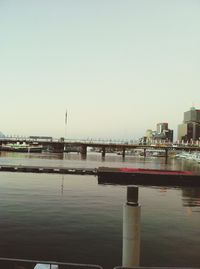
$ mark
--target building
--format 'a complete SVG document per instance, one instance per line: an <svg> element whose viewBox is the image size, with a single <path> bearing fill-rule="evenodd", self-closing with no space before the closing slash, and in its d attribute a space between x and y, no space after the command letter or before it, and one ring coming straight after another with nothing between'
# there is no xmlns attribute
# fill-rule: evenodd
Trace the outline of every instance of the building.
<svg viewBox="0 0 200 269"><path fill-rule="evenodd" d="M191 107L189 111L184 112L184 118L183 123L178 125L178 140L180 141L192 143L196 141L199 141L200 137L200 110L195 108L196 107Z"/></svg>
<svg viewBox="0 0 200 269"><path fill-rule="evenodd" d="M189 111L185 112L184 113L184 123L190 122L188 123L193 122L200 123L200 111L199 109L195 109L195 107L191 107Z"/></svg>
<svg viewBox="0 0 200 269"><path fill-rule="evenodd" d="M147 137L147 140L152 140L153 136L153 131L150 129L149 128L146 132L145 137Z"/></svg>
<svg viewBox="0 0 200 269"><path fill-rule="evenodd" d="M156 142L160 142L161 143L166 142L164 143L168 142L166 143L171 142L173 142L173 130L169 129L164 129L160 132L155 132L153 138Z"/></svg>
<svg viewBox="0 0 200 269"><path fill-rule="evenodd" d="M161 143L172 143L173 141L173 130L170 130L168 127L168 123L164 122L162 123L158 123L156 126L156 131L153 131L149 129L147 130L145 135L142 139L143 144Z"/></svg>
<svg viewBox="0 0 200 269"><path fill-rule="evenodd" d="M163 130L168 130L168 123L164 122L166 123L158 123L157 126L157 133L162 133L165 131Z"/></svg>

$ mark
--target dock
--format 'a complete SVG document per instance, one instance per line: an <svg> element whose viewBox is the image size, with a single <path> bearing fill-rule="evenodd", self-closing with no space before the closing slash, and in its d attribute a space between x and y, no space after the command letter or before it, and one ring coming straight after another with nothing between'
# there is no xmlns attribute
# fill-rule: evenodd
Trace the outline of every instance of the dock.
<svg viewBox="0 0 200 269"><path fill-rule="evenodd" d="M166 186L177 187L181 186L200 187L200 174L189 171L168 170L154 169L130 168L119 168L99 167L97 171L98 179L98 184L127 185L131 185L154 186Z"/></svg>
<svg viewBox="0 0 200 269"><path fill-rule="evenodd" d="M152 169L130 168L114 168L110 167L88 168L73 168L57 166L51 167L21 165L0 165L0 172L15 172L30 173L51 174L90 175L97 176L98 180L98 184L126 185L156 186L171 186L175 187L182 186L196 187L200 187L200 173L195 173L191 171L182 171L168 170Z"/></svg>
<svg viewBox="0 0 200 269"><path fill-rule="evenodd" d="M17 165L0 165L0 171L9 172L16 172L35 173L62 174L67 174L86 175L97 175L97 169L87 168L77 168L59 167L61 166L53 167L35 166Z"/></svg>

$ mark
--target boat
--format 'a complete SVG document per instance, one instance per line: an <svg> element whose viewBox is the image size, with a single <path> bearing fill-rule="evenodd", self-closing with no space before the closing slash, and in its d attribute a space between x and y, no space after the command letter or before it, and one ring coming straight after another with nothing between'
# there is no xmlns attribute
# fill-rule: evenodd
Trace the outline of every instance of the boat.
<svg viewBox="0 0 200 269"><path fill-rule="evenodd" d="M131 185L135 184L137 185L158 186L200 186L200 174L190 171L168 170L154 169L132 168L119 168L99 167L97 171L98 181L99 184L111 184L126 185L130 184Z"/></svg>
<svg viewBox="0 0 200 269"><path fill-rule="evenodd" d="M43 148L43 146L37 143L28 144L26 143L22 143L16 142L18 143L13 143L3 144L1 147L1 151L5 151L18 152L40 152L38 153L42 152Z"/></svg>
<svg viewBox="0 0 200 269"><path fill-rule="evenodd" d="M189 153L191 152L184 152L184 151L180 153L177 153L175 157L179 158L183 158L183 159L195 161L199 163L200 163L200 154L199 152L195 152Z"/></svg>

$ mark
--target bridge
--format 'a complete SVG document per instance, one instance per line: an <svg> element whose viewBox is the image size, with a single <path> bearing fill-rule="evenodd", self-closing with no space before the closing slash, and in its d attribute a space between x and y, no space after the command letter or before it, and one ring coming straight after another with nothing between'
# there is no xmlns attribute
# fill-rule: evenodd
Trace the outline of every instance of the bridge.
<svg viewBox="0 0 200 269"><path fill-rule="evenodd" d="M4 138L0 138L0 147L2 144L15 143L22 143L33 144L37 142L43 146L51 148L53 153L63 153L68 147L70 153L70 148L76 148L78 152L80 152L83 158L87 156L87 149L90 147L97 148L101 152L103 159L107 153L111 150L120 151L123 159L125 158L126 150L138 149L143 150L143 156L146 157L146 153L148 149L161 150L165 151L165 156L167 159L169 151L182 151L180 150L189 151L200 151L200 146L196 145L176 145L168 144L146 145L134 144L126 142L124 143L118 142L104 141L82 140L67 140L63 138L59 139L39 139L16 137L8 137Z"/></svg>

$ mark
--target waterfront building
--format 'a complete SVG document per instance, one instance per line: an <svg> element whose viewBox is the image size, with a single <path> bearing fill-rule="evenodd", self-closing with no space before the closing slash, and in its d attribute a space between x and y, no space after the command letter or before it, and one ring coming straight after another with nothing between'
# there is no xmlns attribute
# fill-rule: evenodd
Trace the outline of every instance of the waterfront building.
<svg viewBox="0 0 200 269"><path fill-rule="evenodd" d="M164 122L165 123L158 123L157 126L157 133L162 133L166 130L168 130L168 123Z"/></svg>
<svg viewBox="0 0 200 269"><path fill-rule="evenodd" d="M189 111L184 112L184 118L183 123L178 125L178 140L181 141L193 143L194 142L199 141L200 137L200 110L195 108L196 107L191 107Z"/></svg>
<svg viewBox="0 0 200 269"><path fill-rule="evenodd" d="M150 129L149 128L146 132L145 136L147 140L147 141L151 141L153 137L153 131Z"/></svg>
<svg viewBox="0 0 200 269"><path fill-rule="evenodd" d="M184 112L184 123L190 122L188 123L193 122L200 123L200 109L196 109L195 107L191 107L189 111Z"/></svg>
<svg viewBox="0 0 200 269"><path fill-rule="evenodd" d="M159 132L155 132L154 136L153 137L154 141L162 143L169 142L173 142L173 130L169 129L164 129L163 131L158 133Z"/></svg>
<svg viewBox="0 0 200 269"><path fill-rule="evenodd" d="M172 143L173 141L173 130L169 129L168 127L168 123L164 122L162 123L158 123L156 126L156 131L153 131L150 129L147 130L145 135L141 140L144 144L161 143Z"/></svg>
<svg viewBox="0 0 200 269"><path fill-rule="evenodd" d="M173 142L173 130L169 129L168 127L168 123L164 122L162 123L158 123L157 126L157 130L154 136L154 139L159 139L163 140L167 142Z"/></svg>

